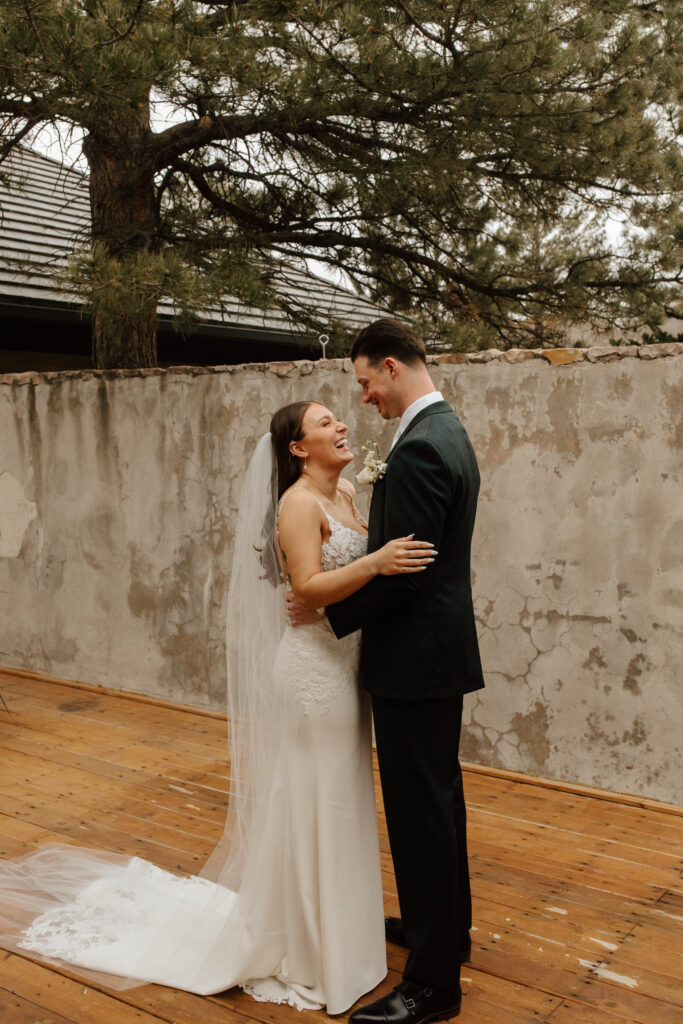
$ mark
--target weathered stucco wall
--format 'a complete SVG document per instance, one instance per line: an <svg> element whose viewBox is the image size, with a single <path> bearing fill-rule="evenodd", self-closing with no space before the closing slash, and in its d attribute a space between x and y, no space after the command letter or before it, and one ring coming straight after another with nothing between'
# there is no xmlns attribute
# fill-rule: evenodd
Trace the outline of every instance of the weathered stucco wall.
<svg viewBox="0 0 683 1024"><path fill-rule="evenodd" d="M462 755L469 760L681 802L680 631L682 594L683 518L680 495L683 389L683 344L643 349L494 353L449 357L433 367L434 380L461 415L481 461L482 489L474 550L474 586L487 688L467 699ZM362 406L349 364L330 362L137 372L28 374L0 377L0 664L210 707L221 707L225 688L224 619L236 507L247 456L275 408L294 399L317 397L348 423L356 450L370 436L387 449L394 429Z"/></svg>

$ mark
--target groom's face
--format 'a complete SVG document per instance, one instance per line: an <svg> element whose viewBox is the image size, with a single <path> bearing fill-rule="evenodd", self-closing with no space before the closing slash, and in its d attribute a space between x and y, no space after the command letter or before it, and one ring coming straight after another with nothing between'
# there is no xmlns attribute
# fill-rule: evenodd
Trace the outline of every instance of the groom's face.
<svg viewBox="0 0 683 1024"><path fill-rule="evenodd" d="M359 356L354 362L354 367L357 379L361 389L363 404L373 404L384 419L390 420L398 417L401 413L399 393L396 380L396 360L388 358L375 365L369 362L366 356Z"/></svg>

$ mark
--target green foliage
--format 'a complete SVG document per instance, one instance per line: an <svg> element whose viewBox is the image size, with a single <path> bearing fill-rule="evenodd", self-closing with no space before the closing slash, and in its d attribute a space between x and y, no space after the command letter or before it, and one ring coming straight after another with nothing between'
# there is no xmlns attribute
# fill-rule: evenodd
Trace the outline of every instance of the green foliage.
<svg viewBox="0 0 683 1024"><path fill-rule="evenodd" d="M338 0L199 2L184 0L0 0L0 115L6 152L46 121L78 126L86 132L85 151L97 181L105 169L127 195L126 175L147 175L155 207L140 214L143 190L131 187L129 207L117 213L117 230L94 204L93 251L74 259L72 280L107 317L166 295L186 318L228 293L260 305L282 302L271 283L281 263L318 259L344 271L362 292L424 322L426 334L454 347L556 344L568 323L654 330L673 309L681 275L680 51L683 21L680 3L624 0L492 0L367 2ZM177 124L154 131L149 110L161 100L173 109ZM608 215L624 222L619 243L609 243L604 230ZM311 316L299 309L291 314L312 330Z"/></svg>
<svg viewBox="0 0 683 1024"><path fill-rule="evenodd" d="M264 275L246 259L240 258L238 251L218 253L215 264L205 273L198 273L196 267L182 257L182 249L169 248L156 252L139 251L121 256L112 256L101 243L74 253L62 283L67 287L75 287L79 294L87 296L90 307L108 321L130 320L166 299L172 303L178 326L186 329L211 306L219 306L225 296L237 297L243 305L257 307L265 300L273 301L271 286Z"/></svg>

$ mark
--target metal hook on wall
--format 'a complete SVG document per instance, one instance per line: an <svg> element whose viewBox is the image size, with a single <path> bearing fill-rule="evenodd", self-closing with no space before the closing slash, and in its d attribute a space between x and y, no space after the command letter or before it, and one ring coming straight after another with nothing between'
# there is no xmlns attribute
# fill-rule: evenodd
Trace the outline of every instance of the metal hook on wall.
<svg viewBox="0 0 683 1024"><path fill-rule="evenodd" d="M320 345L322 349L322 359L326 358L326 348L330 340L329 336L326 334L320 334L318 340Z"/></svg>

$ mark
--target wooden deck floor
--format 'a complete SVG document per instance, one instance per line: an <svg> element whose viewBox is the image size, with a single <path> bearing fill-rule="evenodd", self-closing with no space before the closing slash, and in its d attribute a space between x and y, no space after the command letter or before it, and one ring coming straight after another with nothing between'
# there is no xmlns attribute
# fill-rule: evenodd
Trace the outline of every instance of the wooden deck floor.
<svg viewBox="0 0 683 1024"><path fill-rule="evenodd" d="M473 958L463 969L462 1024L520 1024L545 1020L557 1024L683 1024L683 884L681 878L683 816L651 807L640 807L470 771L466 775L475 925ZM216 717L0 672L0 689L13 715L0 712L2 803L0 810L0 857L16 857L47 841L57 840L141 855L169 869L193 872L202 864L222 830L227 788L224 722ZM114 994L0 950L0 1020L5 1024L293 1024L305 1018L290 1008L257 1003L237 990L206 999L154 985ZM380 811L386 912L398 912L383 819ZM405 953L389 946L389 975L377 992L383 992L398 982ZM322 1013L306 1014L306 1024L330 1019Z"/></svg>

